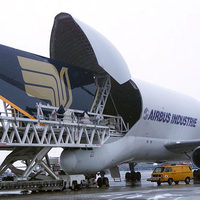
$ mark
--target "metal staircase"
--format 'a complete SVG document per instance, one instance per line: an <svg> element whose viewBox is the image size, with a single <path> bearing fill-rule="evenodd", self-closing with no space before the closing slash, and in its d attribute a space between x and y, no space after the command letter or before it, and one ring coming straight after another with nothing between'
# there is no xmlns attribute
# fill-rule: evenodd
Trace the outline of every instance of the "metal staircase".
<svg viewBox="0 0 200 200"><path fill-rule="evenodd" d="M92 107L92 112L98 114L101 118L107 101L107 99L110 93L111 85L111 80L109 74L108 76L102 77L100 77L96 78L96 84L98 87L98 92L95 104L93 108Z"/></svg>

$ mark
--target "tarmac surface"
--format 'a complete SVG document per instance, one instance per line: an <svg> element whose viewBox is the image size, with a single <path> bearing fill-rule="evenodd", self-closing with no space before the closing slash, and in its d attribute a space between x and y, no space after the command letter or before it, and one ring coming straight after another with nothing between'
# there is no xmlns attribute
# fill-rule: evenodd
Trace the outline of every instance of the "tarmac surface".
<svg viewBox="0 0 200 200"><path fill-rule="evenodd" d="M162 183L161 186L157 186L157 183L152 183L145 180L150 177L151 171L141 171L142 177L141 183L140 181L132 185L131 183L126 183L124 179L124 173L126 172L121 172L122 182L115 182L108 176L110 180L110 188L86 188L78 191L74 191L66 190L68 191L46 192L40 192L36 193L22 194L18 191L0 192L0 200L13 199L19 200L23 199L36 200L95 200L120 200L124 199L128 200L132 199L141 200L156 200L158 199L167 200L171 199L176 200L189 200L187 199L195 200L200 199L200 184L193 184L192 180L188 186L183 182L179 182L179 185L175 185L174 183L170 186L166 183Z"/></svg>

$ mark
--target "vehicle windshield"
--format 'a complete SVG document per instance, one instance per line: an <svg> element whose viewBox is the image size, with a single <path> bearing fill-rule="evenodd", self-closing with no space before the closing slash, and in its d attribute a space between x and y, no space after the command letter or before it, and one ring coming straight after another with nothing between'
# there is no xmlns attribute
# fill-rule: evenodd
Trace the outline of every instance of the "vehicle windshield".
<svg viewBox="0 0 200 200"><path fill-rule="evenodd" d="M155 173L160 173L164 171L164 167L159 167L155 168L156 169L152 172Z"/></svg>

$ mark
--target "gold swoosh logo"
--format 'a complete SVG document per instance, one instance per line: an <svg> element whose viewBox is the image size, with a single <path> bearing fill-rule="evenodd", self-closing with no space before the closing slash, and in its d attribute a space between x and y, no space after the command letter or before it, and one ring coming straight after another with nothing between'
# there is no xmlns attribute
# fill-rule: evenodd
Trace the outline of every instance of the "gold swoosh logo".
<svg viewBox="0 0 200 200"><path fill-rule="evenodd" d="M69 108L72 102L72 95L71 86L68 74L68 68L62 67L60 74L58 72L55 66L49 63L39 61L23 57L18 56L18 60L20 65L22 69L22 75L25 83L25 88L27 95L39 98L39 99L50 100L52 105L58 107L62 105L67 108ZM68 92L68 99L67 96L67 90ZM67 83L67 88L66 86Z"/></svg>

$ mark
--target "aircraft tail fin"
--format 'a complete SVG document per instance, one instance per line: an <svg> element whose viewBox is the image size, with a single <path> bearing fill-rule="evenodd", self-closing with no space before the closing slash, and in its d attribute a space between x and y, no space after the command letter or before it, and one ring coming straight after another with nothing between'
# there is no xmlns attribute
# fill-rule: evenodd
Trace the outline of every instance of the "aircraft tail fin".
<svg viewBox="0 0 200 200"><path fill-rule="evenodd" d="M62 105L65 108L72 108L84 110L90 110L94 100L97 88L94 81L93 74L91 71L78 67L59 62L55 60L50 59L26 52L11 48L6 46L0 45L0 64L1 68L0 79L0 98L18 110L26 115L36 116L36 103L49 104L58 107Z"/></svg>

